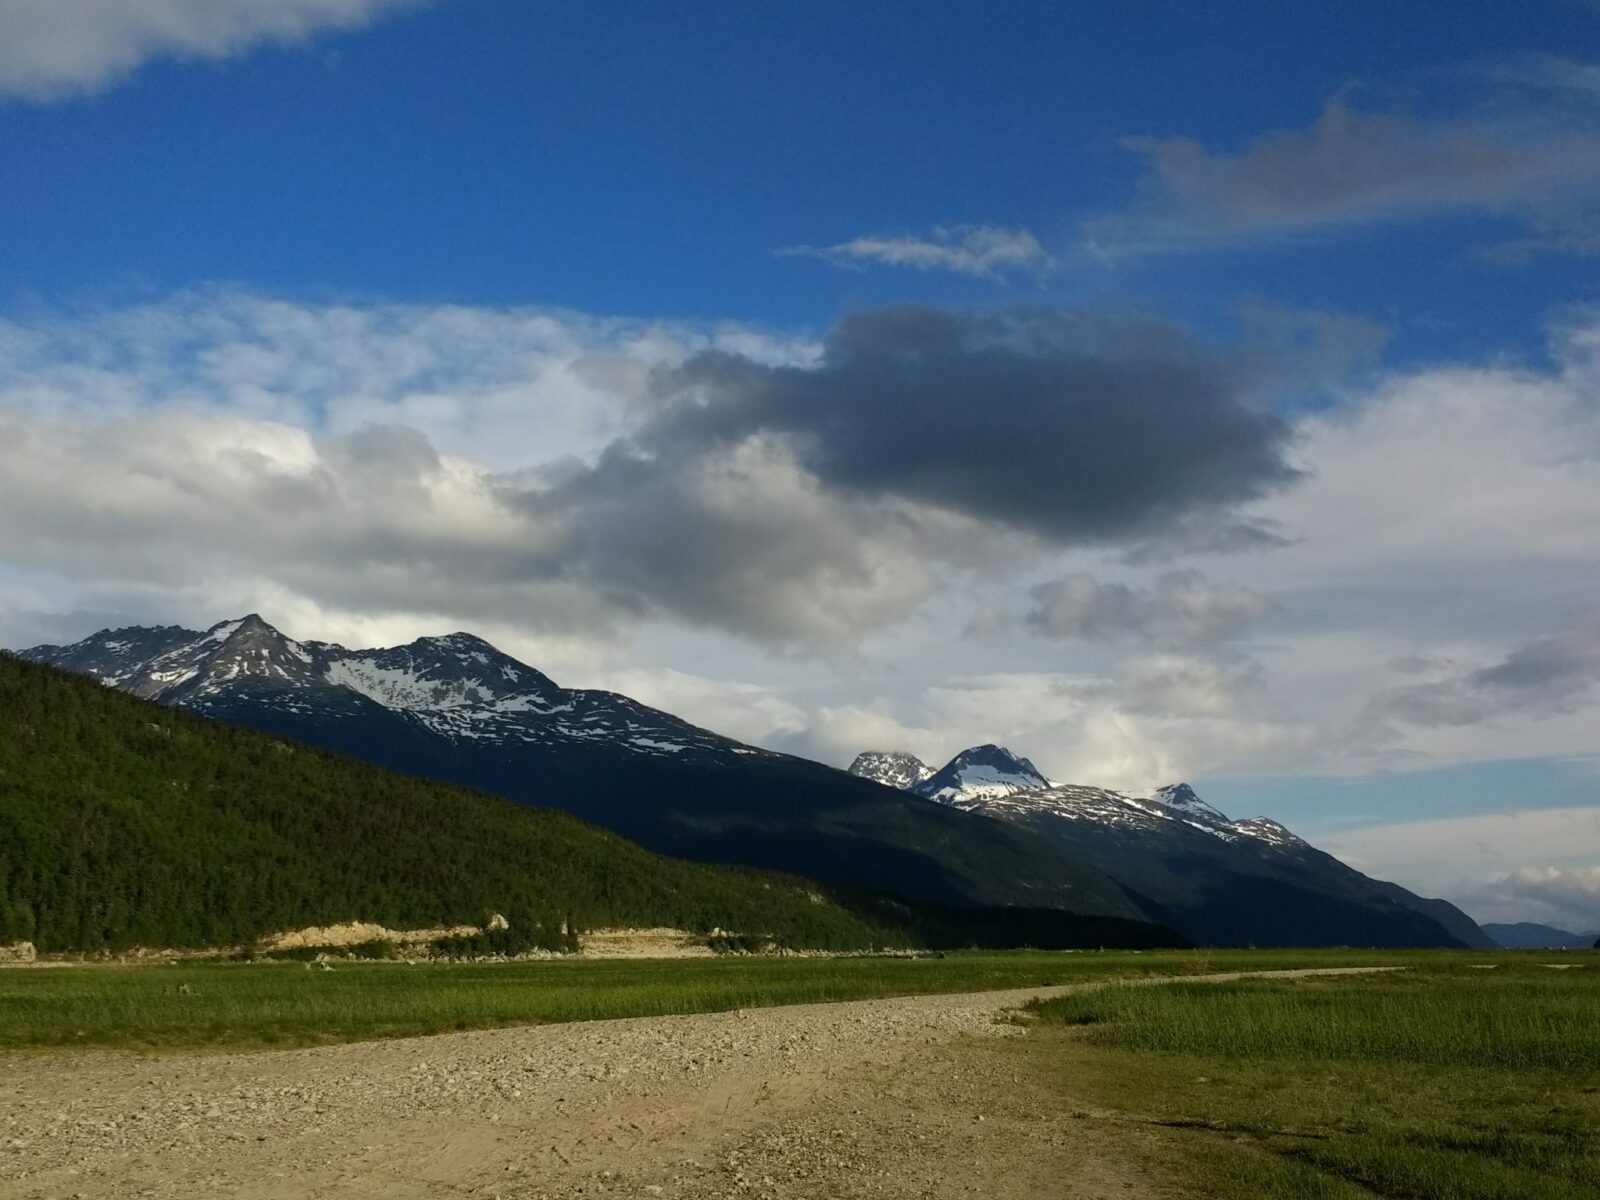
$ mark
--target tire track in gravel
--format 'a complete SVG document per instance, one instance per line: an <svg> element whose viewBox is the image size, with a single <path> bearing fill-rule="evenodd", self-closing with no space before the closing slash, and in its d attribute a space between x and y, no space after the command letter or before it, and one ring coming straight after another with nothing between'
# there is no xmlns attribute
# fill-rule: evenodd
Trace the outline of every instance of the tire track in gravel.
<svg viewBox="0 0 1600 1200"><path fill-rule="evenodd" d="M529 1027L283 1051L150 1057L102 1052L12 1055L0 1061L0 1199L228 1197L238 1200L436 1200L469 1196L540 1200L574 1197L754 1198L1140 1196L1175 1196L1133 1164L1136 1156L1061 1118L1045 1082L1018 1074L1016 1057L983 1052L1021 1029L996 1019L1029 1001L1096 985L888 999ZM1347 973L1368 967L1144 979L1147 983Z"/></svg>

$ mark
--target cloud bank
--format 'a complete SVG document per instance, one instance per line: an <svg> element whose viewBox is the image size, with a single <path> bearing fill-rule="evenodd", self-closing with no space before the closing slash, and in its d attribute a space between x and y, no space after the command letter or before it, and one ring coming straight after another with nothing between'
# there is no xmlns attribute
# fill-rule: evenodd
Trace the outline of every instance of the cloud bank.
<svg viewBox="0 0 1600 1200"><path fill-rule="evenodd" d="M846 644L904 617L938 588L939 572L1014 560L1033 544L1127 544L1230 523L1234 508L1294 478L1282 460L1287 428L1253 402L1244 370L1171 326L1041 311L977 315L905 308L849 316L816 348L741 331L591 321L565 314L440 309L308 307L223 294L43 326L0 326L8 366L0 370L0 519L11 563L76 579L115 578L141 586L220 575L268 577L329 605L517 619L552 630L603 632L662 617L776 644Z"/></svg>
<svg viewBox="0 0 1600 1200"><path fill-rule="evenodd" d="M435 306L298 304L224 291L0 324L0 644L69 638L115 622L209 620L257 608L307 637L384 640L472 627L573 683L623 685L713 724L730 725L718 693L738 694L742 736L844 762L867 742L905 745L934 759L982 739L1014 743L1058 778L1141 787L1188 775L1270 771L1332 773L1593 751L1595 562L1600 562L1600 334L1580 313L1557 335L1549 365L1449 366L1383 376L1290 422L1269 412L1258 353L1209 344L1161 322L1047 310L970 313L911 308L853 314L819 341L733 325L617 320L556 311ZM1216 559L1229 531L1266 531L1242 552ZM971 638L974 606L1012 615ZM1192 559L1177 567L1143 553L1154 543Z"/></svg>
<svg viewBox="0 0 1600 1200"><path fill-rule="evenodd" d="M1294 480L1285 458L1289 427L1257 400L1247 365L1162 322L1039 309L971 313L905 306L846 316L826 338L816 364L771 366L719 351L700 355L657 378L657 409L634 440L640 459L659 462L764 436L783 440L801 466L823 484L849 496L922 504L1060 543L1140 541L1190 527L1234 527L1233 509Z"/></svg>

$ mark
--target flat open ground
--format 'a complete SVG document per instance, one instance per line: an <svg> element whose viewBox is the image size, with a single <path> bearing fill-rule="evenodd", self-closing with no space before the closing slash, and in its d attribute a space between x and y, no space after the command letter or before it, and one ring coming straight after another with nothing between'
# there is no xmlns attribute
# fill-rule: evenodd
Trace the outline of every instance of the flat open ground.
<svg viewBox="0 0 1600 1200"><path fill-rule="evenodd" d="M1072 990L1034 988L529 1027L254 1053L141 1055L104 1051L36 1052L7 1056L0 1088L0 1197L249 1197L256 1198L629 1197L1162 1197L1182 1194L1138 1167L1140 1130L1065 1119L1059 1082L1004 1045L1021 1031L1003 1017L1030 999Z"/></svg>

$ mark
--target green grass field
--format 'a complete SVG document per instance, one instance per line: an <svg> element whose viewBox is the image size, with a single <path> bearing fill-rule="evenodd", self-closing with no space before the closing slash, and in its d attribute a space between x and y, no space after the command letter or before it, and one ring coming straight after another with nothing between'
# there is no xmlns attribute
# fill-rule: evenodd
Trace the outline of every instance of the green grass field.
<svg viewBox="0 0 1600 1200"><path fill-rule="evenodd" d="M92 1046L144 1049L314 1044L522 1024L708 1011L781 1004L1087 982L1112 978L1303 966L1428 961L1430 952L1234 951L1218 952L966 953L924 958L728 958L619 961L559 960L472 964L339 963L329 972L295 963L200 963L0 969L0 1048Z"/></svg>
<svg viewBox="0 0 1600 1200"><path fill-rule="evenodd" d="M1436 1200L1564 1200L1600 1196L1600 955L1529 953L1442 956L1395 974L1321 979L1176 984L1158 988L1109 987L1044 1003L1041 1053L1052 1054L1070 1104L1109 1108L1117 1117L1162 1128L1182 1179L1203 1196L1309 1198L1400 1197Z"/></svg>

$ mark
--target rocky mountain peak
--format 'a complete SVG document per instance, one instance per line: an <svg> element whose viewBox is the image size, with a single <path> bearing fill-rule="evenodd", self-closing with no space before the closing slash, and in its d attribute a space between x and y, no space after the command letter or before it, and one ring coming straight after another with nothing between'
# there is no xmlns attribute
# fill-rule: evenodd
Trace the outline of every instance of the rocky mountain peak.
<svg viewBox="0 0 1600 1200"><path fill-rule="evenodd" d="M1150 795L1151 799L1168 807L1190 815L1200 816L1224 823L1228 823L1228 818L1218 810L1202 800L1189 784L1182 782L1155 789Z"/></svg>
<svg viewBox="0 0 1600 1200"><path fill-rule="evenodd" d="M910 790L933 774L933 769L914 755L901 751L869 751L859 754L849 768L848 773L903 790Z"/></svg>
<svg viewBox="0 0 1600 1200"><path fill-rule="evenodd" d="M433 710L475 705L521 696L543 702L553 700L562 691L552 679L502 652L483 639L463 632L420 638L406 645L383 649L353 651L329 646L327 679L352 689L388 707L409 710Z"/></svg>

